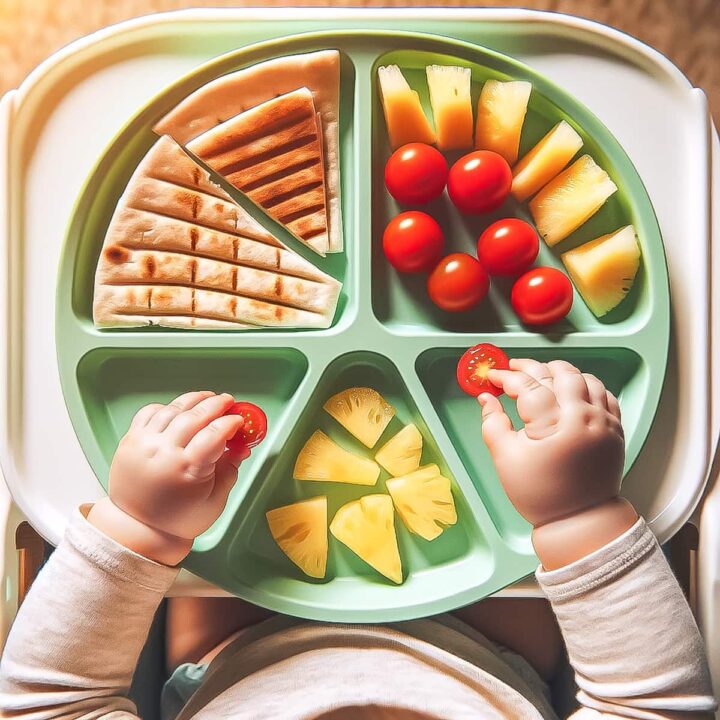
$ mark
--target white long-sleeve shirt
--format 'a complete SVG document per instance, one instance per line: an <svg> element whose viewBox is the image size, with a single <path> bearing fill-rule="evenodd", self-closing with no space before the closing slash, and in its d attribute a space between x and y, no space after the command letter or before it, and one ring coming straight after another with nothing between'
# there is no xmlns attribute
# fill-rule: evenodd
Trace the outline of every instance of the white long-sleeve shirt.
<svg viewBox="0 0 720 720"><path fill-rule="evenodd" d="M179 720L218 718L293 720L315 718L337 709L365 707L368 718L395 718L425 716L458 720L482 718L554 718L553 710L536 686L490 643L455 624L424 620L388 627L280 622L273 633L252 629L230 645L212 662L203 684L184 709ZM135 708L126 696L135 666L155 611L178 571L138 556L102 534L77 511L69 525L66 536L36 580L18 614L0 663L0 709L4 715L23 720L57 718L135 718ZM574 720L618 718L694 718L715 708L701 640L687 604L653 535L641 519L633 528L597 552L565 568L551 572L538 571L537 577L556 612L576 675L582 708L573 715Z"/></svg>

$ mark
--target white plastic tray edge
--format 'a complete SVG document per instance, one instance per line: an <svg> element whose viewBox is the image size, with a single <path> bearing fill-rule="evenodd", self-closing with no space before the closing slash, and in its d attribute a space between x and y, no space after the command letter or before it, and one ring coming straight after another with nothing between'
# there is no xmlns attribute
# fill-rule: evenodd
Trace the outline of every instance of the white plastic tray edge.
<svg viewBox="0 0 720 720"><path fill-rule="evenodd" d="M575 35L579 32L602 37L612 45L612 50L624 56L633 56L633 60L651 64L656 72L660 69L673 84L687 90L691 88L689 82L667 58L633 38L613 29L590 21L563 15L521 10L485 9L458 9L453 11L455 18L474 20L480 19L507 22L536 22L540 29L560 26L568 34ZM16 93L13 100L9 100L10 94L2 100L7 113L16 108L31 94L36 85L48 80L65 62L71 61L87 50L133 30L161 23L208 21L270 19L277 16L274 10L237 9L233 10L192 10L169 13L132 20L98 32L71 44L43 63L26 79ZM366 10L345 9L332 11L334 18L349 20L363 18L420 18L447 17L446 10L436 9L410 10ZM22 508L25 498L20 486L21 480L12 464L7 412L10 407L5 403L4 412L0 417L0 456L14 496ZM327 9L283 9L283 19L327 18ZM13 351L8 340L7 317L0 316L0 339L4 339L3 360L7 369L9 356ZM57 543L63 528L42 525L39 529L49 541ZM685 511L686 516L691 513L703 488L696 488L695 497L689 498L690 502ZM698 90L695 95L698 106L705 101ZM7 255L3 252L2 269L6 272ZM7 203L7 187L6 192L0 199ZM4 242L7 248L8 237L2 237ZM701 116L707 122L707 113Z"/></svg>

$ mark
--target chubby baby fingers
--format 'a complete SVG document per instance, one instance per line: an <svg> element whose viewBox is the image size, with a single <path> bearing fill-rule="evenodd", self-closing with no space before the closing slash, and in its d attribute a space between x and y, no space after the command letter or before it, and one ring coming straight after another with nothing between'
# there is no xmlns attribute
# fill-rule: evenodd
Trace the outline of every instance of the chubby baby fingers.
<svg viewBox="0 0 720 720"><path fill-rule="evenodd" d="M164 433L176 444L181 447L186 446L195 435L217 418L223 415L230 408L234 401L233 397L227 393L206 398L190 409L181 413L172 419Z"/></svg>
<svg viewBox="0 0 720 720"><path fill-rule="evenodd" d="M130 427L131 430L137 430L146 427L146 426L158 411L165 407L165 406L160 403L153 403L143 407L136 413L131 422Z"/></svg>
<svg viewBox="0 0 720 720"><path fill-rule="evenodd" d="M607 391L603 383L594 375L587 373L582 373L583 377L587 386L589 398L589 402L595 406L604 409L608 409L607 400Z"/></svg>
<svg viewBox="0 0 720 720"><path fill-rule="evenodd" d="M504 392L510 397L517 400L517 411L524 423L529 423L539 420L555 413L557 409L557 403L555 393L551 388L539 382L533 377L524 372L513 370L491 370L488 374L489 380L494 384L503 388Z"/></svg>
<svg viewBox="0 0 720 720"><path fill-rule="evenodd" d="M483 393L478 397L478 401L482 409L482 434L485 442L489 449L493 452L493 450L502 439L514 431L511 421L497 397L489 393Z"/></svg>
<svg viewBox="0 0 720 720"><path fill-rule="evenodd" d="M210 391L194 391L182 394L166 405L160 408L147 423L148 429L155 432L163 432L174 418L178 415L190 409L207 398L215 394Z"/></svg>
<svg viewBox="0 0 720 720"><path fill-rule="evenodd" d="M184 451L186 459L195 467L201 467L215 465L225 452L227 443L243 425L244 421L242 417L238 415L220 416L213 420L190 439Z"/></svg>

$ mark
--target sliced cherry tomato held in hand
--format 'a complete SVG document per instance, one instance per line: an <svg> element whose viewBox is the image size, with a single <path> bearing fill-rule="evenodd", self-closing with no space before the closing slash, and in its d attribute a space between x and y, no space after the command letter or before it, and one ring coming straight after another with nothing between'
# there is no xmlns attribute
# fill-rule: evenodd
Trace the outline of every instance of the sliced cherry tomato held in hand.
<svg viewBox="0 0 720 720"><path fill-rule="evenodd" d="M487 150L481 150L467 154L455 162L449 171L447 184L449 197L460 211L469 214L479 214L489 212L499 207L508 196L512 183L512 172L506 160L498 154Z"/></svg>
<svg viewBox="0 0 720 720"><path fill-rule="evenodd" d="M257 446L265 437L267 433L267 418L263 410L253 403L245 402L235 402L224 415L240 415L243 419L243 424L238 431L227 443L228 448L237 453L249 455L250 448Z"/></svg>
<svg viewBox="0 0 720 720"><path fill-rule="evenodd" d="M569 278L559 270L549 267L539 267L531 270L520 277L513 286L511 293L511 305L524 324L532 325L546 325L554 323L565 317L571 309L573 298L573 289Z"/></svg>
<svg viewBox="0 0 720 720"><path fill-rule="evenodd" d="M451 253L441 260L429 276L427 285L429 294L433 302L441 309L452 312L459 312L468 310L477 305L487 294L489 287L489 278L487 272L476 259L465 253Z"/></svg>
<svg viewBox="0 0 720 720"><path fill-rule="evenodd" d="M509 369L509 360L504 351L492 344L485 343L476 345L466 351L459 360L457 367L457 380L460 387L466 394L476 397L483 393L489 393L495 396L503 395L503 390L490 382L488 378L489 371L495 369Z"/></svg>
<svg viewBox="0 0 720 720"><path fill-rule="evenodd" d="M429 215L420 211L407 211L398 215L389 222L383 234L383 249L388 260L395 269L403 273L428 272L435 267L442 254L444 243L444 236L438 223Z"/></svg>
<svg viewBox="0 0 720 720"><path fill-rule="evenodd" d="M516 218L506 218L491 224L481 235L478 241L478 258L481 263L491 275L512 276L518 275L528 269L536 259L539 249L539 239L534 227L528 223Z"/></svg>
<svg viewBox="0 0 720 720"><path fill-rule="evenodd" d="M409 143L396 150L387 161L385 168L385 184L390 194L401 204L424 204L440 196L445 188L448 175L447 162L442 154L432 146L421 143Z"/></svg>

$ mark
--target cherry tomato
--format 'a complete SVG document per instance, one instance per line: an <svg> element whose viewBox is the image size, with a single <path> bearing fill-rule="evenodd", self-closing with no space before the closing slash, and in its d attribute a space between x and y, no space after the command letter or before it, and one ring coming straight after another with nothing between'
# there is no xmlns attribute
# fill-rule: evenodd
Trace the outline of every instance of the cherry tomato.
<svg viewBox="0 0 720 720"><path fill-rule="evenodd" d="M490 225L481 235L478 241L478 258L488 272L492 275L502 275L511 276L518 275L530 267L537 257L539 249L539 243L538 236L533 226L517 218L506 218L498 221Z"/></svg>
<svg viewBox="0 0 720 720"><path fill-rule="evenodd" d="M401 272L408 273L420 272L432 270L441 257L444 244L444 237L441 229L437 222L429 215L420 211L406 211L393 218L387 226L383 235L383 249L388 260L395 269Z"/></svg>
<svg viewBox="0 0 720 720"><path fill-rule="evenodd" d="M573 289L569 278L559 270L549 267L538 267L527 272L518 279L513 286L511 294L511 304L523 323L531 325L545 325L554 323L566 316L572 306L573 298Z"/></svg>
<svg viewBox="0 0 720 720"><path fill-rule="evenodd" d="M424 204L441 195L445 187L448 175L448 167L444 156L432 146L421 143L409 143L396 150L390 157L385 166L385 183L390 194L401 204Z"/></svg>
<svg viewBox="0 0 720 720"><path fill-rule="evenodd" d="M503 390L490 382L488 378L488 372L493 369L509 369L508 357L503 350L492 344L485 343L476 345L467 350L461 357L457 366L457 380L461 389L471 396L476 397L483 393L489 393L496 396L503 395Z"/></svg>
<svg viewBox="0 0 720 720"><path fill-rule="evenodd" d="M243 425L227 443L227 447L232 451L249 455L249 449L259 444L265 437L267 433L267 418L263 410L253 403L245 402L235 402L224 415L236 414L243 417L244 421Z"/></svg>
<svg viewBox="0 0 720 720"><path fill-rule="evenodd" d="M486 296L489 286L489 278L486 271L476 259L465 253L451 253L441 260L429 276L427 286L432 301L441 309L452 312L458 312L467 310L475 306Z"/></svg>
<svg viewBox="0 0 720 720"><path fill-rule="evenodd" d="M447 183L449 196L459 210L468 214L477 214L489 212L499 207L504 201L510 192L512 181L511 169L505 159L498 154L487 150L480 150L465 155L455 162L449 172Z"/></svg>

